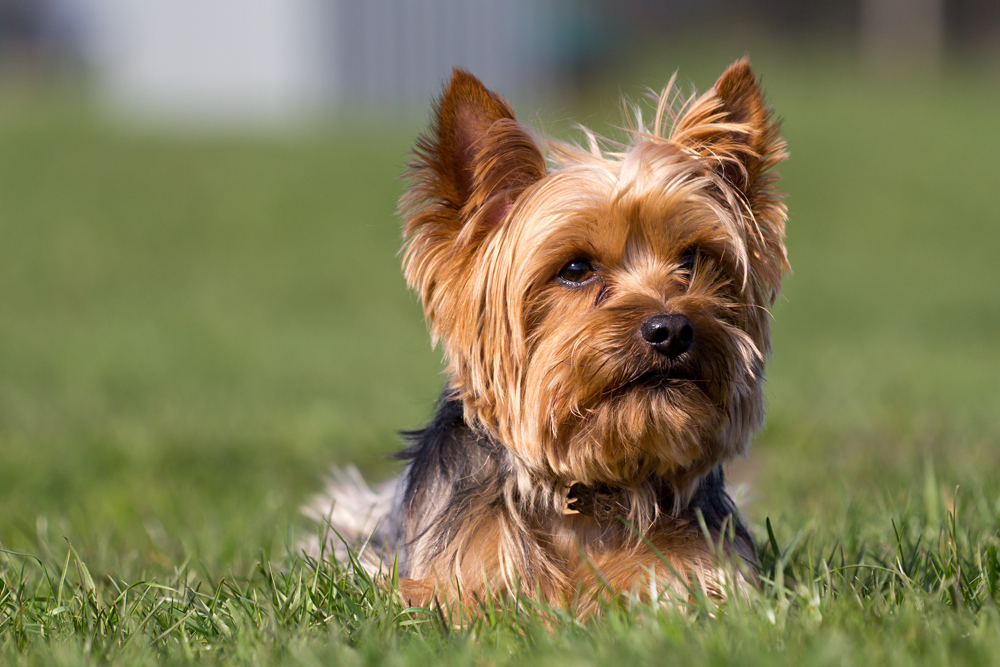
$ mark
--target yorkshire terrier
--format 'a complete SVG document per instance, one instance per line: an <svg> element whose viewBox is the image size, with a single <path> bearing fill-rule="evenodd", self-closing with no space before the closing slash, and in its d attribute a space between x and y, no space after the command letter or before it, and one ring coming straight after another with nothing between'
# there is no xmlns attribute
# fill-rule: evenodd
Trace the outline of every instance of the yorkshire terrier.
<svg viewBox="0 0 1000 667"><path fill-rule="evenodd" d="M755 582L756 550L724 486L723 465L744 452L765 418L762 385L769 345L769 312L788 266L783 239L786 214L773 168L786 157L784 140L747 60L731 65L707 93L680 100L671 83L658 97L651 127L636 109L624 142L616 145L584 129L584 147L543 137L515 119L511 106L466 71L457 70L435 107L429 132L418 140L401 207L405 240L403 266L407 282L420 296L433 341L442 345L447 361L447 384L428 427L405 435L408 467L402 477L372 492L354 471L343 471L308 513L336 529L330 543L344 556L339 538L365 550L373 567L397 563L401 594L412 603L466 603L521 594L552 603L575 604L586 615L605 593L689 595L697 588L717 598Z"/></svg>

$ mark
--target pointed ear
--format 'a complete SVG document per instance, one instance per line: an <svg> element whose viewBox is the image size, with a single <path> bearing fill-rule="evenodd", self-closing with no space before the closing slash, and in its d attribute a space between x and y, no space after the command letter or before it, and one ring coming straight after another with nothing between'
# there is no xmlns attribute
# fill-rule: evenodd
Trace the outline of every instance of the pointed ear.
<svg viewBox="0 0 1000 667"><path fill-rule="evenodd" d="M753 268L770 287L768 300L773 300L780 285L781 275L788 267L783 240L786 210L776 186L779 177L773 168L787 157L778 122L764 99L760 85L748 62L745 58L734 63L725 71L712 88L693 103L675 125L671 134L671 140L702 155L728 186L738 192L753 217L746 239Z"/></svg>
<svg viewBox="0 0 1000 667"><path fill-rule="evenodd" d="M411 189L404 199L404 209L434 210L440 223L451 217L451 225L460 227L477 213L495 222L525 187L545 176L545 162L540 150L526 129L516 121L511 107L504 99L489 90L474 76L463 70L455 69L450 83L434 107L432 123L429 132L418 140L415 151L417 158L410 166ZM408 237L420 222L419 216L409 215L406 224ZM477 211L487 205L490 211Z"/></svg>
<svg viewBox="0 0 1000 667"><path fill-rule="evenodd" d="M675 125L671 134L671 140L718 161L717 168L722 171L731 185L738 188L746 195L752 195L761 175L787 157L778 124L765 101L758 81L751 68L748 60L744 58L736 62L726 70L711 89L691 104Z"/></svg>
<svg viewBox="0 0 1000 667"><path fill-rule="evenodd" d="M748 60L744 58L730 66L718 80L713 88L725 111L725 122L741 125L746 129L742 132L734 132L731 139L745 144L748 148L743 155L743 171L730 174L733 183L742 189L751 200L759 194L759 189L770 184L770 180L763 184L760 179L768 170L786 158L785 144L780 135L779 125L765 101L761 87L751 68Z"/></svg>
<svg viewBox="0 0 1000 667"><path fill-rule="evenodd" d="M463 206L472 192L474 183L476 155L480 142L487 134L495 122L503 120L514 121L514 112L507 102L487 89L476 77L463 70L455 69L450 84L435 107L435 120L431 130L433 137L423 137L417 148L428 157L436 158L439 172L444 188L441 194L451 203L458 207Z"/></svg>

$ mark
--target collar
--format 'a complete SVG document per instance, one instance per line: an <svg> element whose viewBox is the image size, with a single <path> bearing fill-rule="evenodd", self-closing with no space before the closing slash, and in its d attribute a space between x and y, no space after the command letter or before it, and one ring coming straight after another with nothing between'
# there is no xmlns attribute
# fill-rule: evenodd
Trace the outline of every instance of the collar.
<svg viewBox="0 0 1000 667"><path fill-rule="evenodd" d="M562 487L564 502L562 510L562 515L569 515L578 514L592 518L598 521L606 521L618 518L626 518L629 513L629 507L624 503L625 495L622 488L605 484L587 485L577 482L571 482Z"/></svg>
<svg viewBox="0 0 1000 667"><path fill-rule="evenodd" d="M665 479L653 477L639 486L648 486L644 492L637 494L638 488L621 486L604 483L588 485L574 480L557 485L557 492L561 498L561 510L563 515L581 514L600 522L606 522L618 519L627 519L633 511L636 502L644 503L640 498L647 498L646 502L652 501L657 507L669 512L674 505L675 496L672 487ZM646 495L651 490L652 496Z"/></svg>

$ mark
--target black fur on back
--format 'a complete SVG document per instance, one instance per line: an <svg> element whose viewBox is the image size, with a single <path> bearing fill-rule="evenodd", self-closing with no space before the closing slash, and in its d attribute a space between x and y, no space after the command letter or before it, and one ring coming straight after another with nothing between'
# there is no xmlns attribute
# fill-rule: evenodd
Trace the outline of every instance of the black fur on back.
<svg viewBox="0 0 1000 667"><path fill-rule="evenodd" d="M423 429L401 433L407 448L395 454L394 458L410 462L404 478L401 501L397 510L407 524L424 526L420 533L408 535L409 542L429 534L433 537L434 550L440 551L447 545L463 517L474 508L502 511L504 503L502 490L505 482L512 474L508 451L500 445L477 433L465 423L462 405L447 386L438 401L434 419ZM432 518L423 515L437 507L437 516ZM406 543L400 545L405 565ZM430 494L448 497L431 499Z"/></svg>
<svg viewBox="0 0 1000 667"><path fill-rule="evenodd" d="M733 527L735 538L745 541L748 545L753 545L753 541L738 514L734 503L726 491L723 467L719 465L703 478L688 508L699 510L704 518L707 527L713 531L721 530L727 519Z"/></svg>

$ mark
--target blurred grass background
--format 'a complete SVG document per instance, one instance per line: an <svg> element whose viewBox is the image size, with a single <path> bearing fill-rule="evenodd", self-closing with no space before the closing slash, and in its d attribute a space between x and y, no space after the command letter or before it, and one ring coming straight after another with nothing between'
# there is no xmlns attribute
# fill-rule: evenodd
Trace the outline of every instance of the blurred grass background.
<svg viewBox="0 0 1000 667"><path fill-rule="evenodd" d="M242 572L263 552L280 553L304 525L297 513L333 463L355 462L373 478L395 469L383 456L398 447L396 431L422 425L442 384L440 354L431 350L418 305L400 277L396 209L407 152L424 120L328 125L286 134L168 135L107 121L74 92L18 86L5 88L0 107L0 545L29 552L60 551L61 535L70 538L95 572L156 572L192 556L210 573ZM750 55L784 127L792 157L782 168L790 215L788 245L793 271L774 310L774 349L768 380L769 425L732 477L744 486L744 513L756 527L768 516L792 531L814 519L828 531L860 506L869 517L916 501L932 469L950 498L955 484L976 488L984 502L995 503L1000 489L1000 289L998 176L1000 172L1000 74L978 62L950 61L940 77L874 78L836 48L771 45ZM521 117L565 136L570 119L606 130L620 119L619 91L634 98L680 71L679 81L705 89L740 52L680 44L640 54L626 74L600 81L569 106L518 109Z"/></svg>

